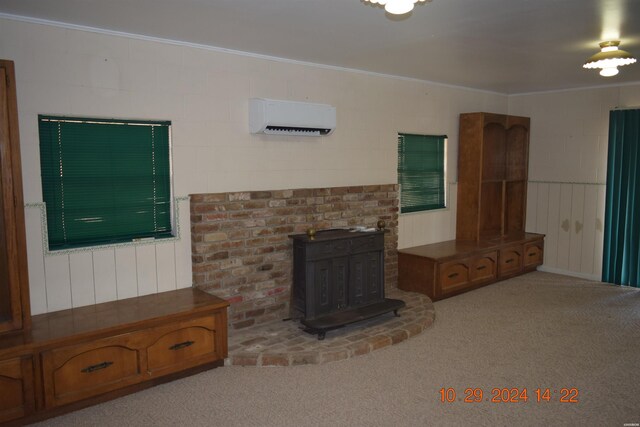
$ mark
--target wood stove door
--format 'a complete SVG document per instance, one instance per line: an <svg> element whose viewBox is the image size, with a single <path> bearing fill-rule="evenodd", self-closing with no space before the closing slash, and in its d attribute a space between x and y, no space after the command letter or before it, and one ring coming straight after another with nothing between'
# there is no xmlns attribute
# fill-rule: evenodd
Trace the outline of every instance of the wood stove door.
<svg viewBox="0 0 640 427"><path fill-rule="evenodd" d="M337 311L345 308L347 301L348 257L338 257L331 259L318 260L309 263L310 270L313 271L313 287L310 293L313 297L313 301L308 301L307 306L306 319L311 319Z"/></svg>
<svg viewBox="0 0 640 427"><path fill-rule="evenodd" d="M384 299L383 286L383 276L382 272L383 264L380 251L376 251L352 255L350 263L350 272L349 305L355 307L372 303Z"/></svg>
<svg viewBox="0 0 640 427"><path fill-rule="evenodd" d="M334 283L332 288L333 296L333 311L338 311L343 310L347 307L348 301L347 297L349 276L348 272L349 264L349 257L339 257L332 260L333 275Z"/></svg>

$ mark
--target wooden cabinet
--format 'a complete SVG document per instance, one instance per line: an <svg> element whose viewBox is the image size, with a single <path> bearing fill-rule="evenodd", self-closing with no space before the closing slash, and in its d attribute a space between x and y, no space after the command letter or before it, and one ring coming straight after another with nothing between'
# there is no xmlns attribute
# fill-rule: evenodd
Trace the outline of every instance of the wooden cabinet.
<svg viewBox="0 0 640 427"><path fill-rule="evenodd" d="M522 234L525 230L526 199L528 170L529 118L486 113L469 113L460 115L458 202L456 233L456 240L479 240L514 234Z"/></svg>
<svg viewBox="0 0 640 427"><path fill-rule="evenodd" d="M543 254L543 235L526 233L519 236L512 236L478 242L454 240L399 250L399 288L405 290L426 293L433 301L455 295L529 271L542 264ZM536 254L530 257L526 254Z"/></svg>
<svg viewBox="0 0 640 427"><path fill-rule="evenodd" d="M224 358L224 354L218 354L216 343L216 328L214 315L195 319L93 341L77 345L62 347L42 353L43 375L46 408L49 408L73 402L138 383L153 377L157 377Z"/></svg>
<svg viewBox="0 0 640 427"><path fill-rule="evenodd" d="M24 207L22 191L22 180L14 66L12 61L0 60L0 335L28 329L30 321Z"/></svg>
<svg viewBox="0 0 640 427"><path fill-rule="evenodd" d="M399 289L425 293L433 299L440 299L533 270L543 263L544 235L525 232L528 169L528 151L530 122L529 118L487 113L469 113L460 115L456 240L399 250Z"/></svg>
<svg viewBox="0 0 640 427"><path fill-rule="evenodd" d="M30 421L82 407L150 386L156 383L199 370L221 365L227 355L227 302L198 290L190 288L34 316L31 331L22 335L13 335L0 339L0 420L25 417Z"/></svg>
<svg viewBox="0 0 640 427"><path fill-rule="evenodd" d="M6 422L20 418L33 411L34 402L33 379L33 365L31 357L26 357L18 357L7 360L0 361L0 423Z"/></svg>
<svg viewBox="0 0 640 427"><path fill-rule="evenodd" d="M347 230L325 230L317 233L315 237L311 238L305 234L292 235L294 251L294 265L293 308L301 314L303 323L311 333L318 333L319 339L324 338L326 331L357 321L392 311L396 311L405 306L403 301L384 298L384 231L360 232L351 232Z"/></svg>

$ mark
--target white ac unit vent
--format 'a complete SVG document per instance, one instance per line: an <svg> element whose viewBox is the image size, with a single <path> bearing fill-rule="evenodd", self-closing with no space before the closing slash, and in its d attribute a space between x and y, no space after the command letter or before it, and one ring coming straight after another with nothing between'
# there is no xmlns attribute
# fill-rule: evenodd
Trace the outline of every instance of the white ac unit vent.
<svg viewBox="0 0 640 427"><path fill-rule="evenodd" d="M336 108L330 105L259 98L251 98L249 102L249 127L251 133L261 133L273 135L323 136L332 133L336 126Z"/></svg>

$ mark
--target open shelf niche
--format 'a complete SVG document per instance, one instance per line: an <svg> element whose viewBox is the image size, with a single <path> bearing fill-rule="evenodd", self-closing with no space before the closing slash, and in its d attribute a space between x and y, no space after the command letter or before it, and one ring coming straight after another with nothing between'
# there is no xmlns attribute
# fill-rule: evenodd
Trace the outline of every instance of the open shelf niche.
<svg viewBox="0 0 640 427"><path fill-rule="evenodd" d="M483 239L505 236L524 232L525 223L528 158L529 118L485 113L467 113L460 116L459 179L457 225L457 239L479 241Z"/></svg>

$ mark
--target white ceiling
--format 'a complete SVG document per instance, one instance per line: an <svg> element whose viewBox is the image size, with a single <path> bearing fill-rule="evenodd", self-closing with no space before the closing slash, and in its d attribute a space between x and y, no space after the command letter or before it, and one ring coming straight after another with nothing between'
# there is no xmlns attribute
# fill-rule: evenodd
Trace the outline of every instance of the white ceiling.
<svg viewBox="0 0 640 427"><path fill-rule="evenodd" d="M618 76L604 79L595 71L582 69L585 59L598 51L598 42L605 39L621 39L621 47L640 59L640 0L439 0L417 5L413 12L400 18L386 14L382 8L356 0L0 0L0 13L86 26L302 61L374 72L510 94L627 83L640 81L640 63L621 68Z"/></svg>

